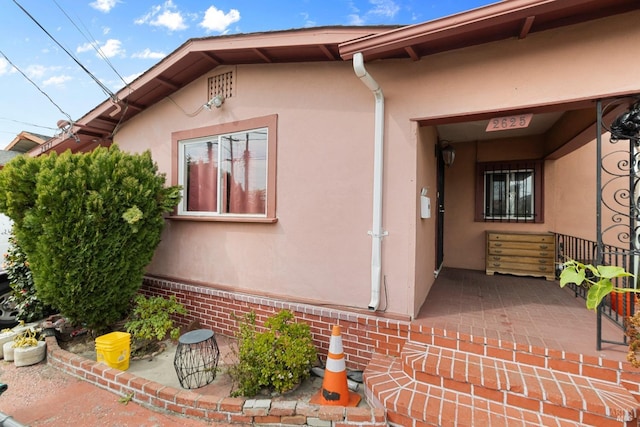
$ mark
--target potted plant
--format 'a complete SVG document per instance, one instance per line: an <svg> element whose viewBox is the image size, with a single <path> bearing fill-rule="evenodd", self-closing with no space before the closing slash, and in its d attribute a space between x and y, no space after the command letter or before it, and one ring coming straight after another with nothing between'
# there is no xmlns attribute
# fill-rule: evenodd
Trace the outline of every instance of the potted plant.
<svg viewBox="0 0 640 427"><path fill-rule="evenodd" d="M640 289L633 288L623 288L614 286L613 281L614 279L626 277L634 277L634 275L627 272L624 268L616 266L595 266L578 262L574 260L569 260L563 264L564 269L560 275L560 286L563 287L569 283L573 283L579 286L585 286L588 290L586 304L588 309L596 311L602 300L608 295L613 294L617 297L625 293L636 293L636 297ZM627 360L635 367L640 367L640 312L637 312L632 315L626 317L625 322L626 326L625 330L625 334L628 338L629 350L627 356Z"/></svg>
<svg viewBox="0 0 640 427"><path fill-rule="evenodd" d="M608 295L612 293L621 293L640 292L640 290L635 288L625 288L614 286L613 279L628 277L634 277L634 275L626 271L623 267L602 265L594 266L590 264L584 264L574 260L569 260L563 264L563 269L560 275L560 286L563 287L567 284L572 283L580 286L584 286L588 289L586 301L587 309L596 311L603 299Z"/></svg>

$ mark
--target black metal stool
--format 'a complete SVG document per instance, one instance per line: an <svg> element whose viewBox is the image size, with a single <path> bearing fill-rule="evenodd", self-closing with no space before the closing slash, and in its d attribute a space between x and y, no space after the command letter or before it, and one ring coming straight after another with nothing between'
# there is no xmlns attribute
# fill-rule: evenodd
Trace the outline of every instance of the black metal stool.
<svg viewBox="0 0 640 427"><path fill-rule="evenodd" d="M174 359L174 365L181 387L189 389L202 387L212 382L215 378L220 352L213 331L204 329L200 329L185 333L179 338Z"/></svg>

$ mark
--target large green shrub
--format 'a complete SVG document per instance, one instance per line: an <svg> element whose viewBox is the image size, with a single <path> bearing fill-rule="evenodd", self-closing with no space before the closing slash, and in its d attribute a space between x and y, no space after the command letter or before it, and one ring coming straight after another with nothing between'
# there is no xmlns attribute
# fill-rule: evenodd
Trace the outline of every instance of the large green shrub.
<svg viewBox="0 0 640 427"><path fill-rule="evenodd" d="M29 259L38 296L46 303L56 307L72 321L81 322L98 329L121 319L130 306L130 301L141 285L145 266L149 263L158 244L164 223L163 214L171 210L179 201L179 187L164 187L165 177L158 172L149 152L141 154L127 154L113 146L109 148L99 148L90 153L73 154L69 152L33 158L21 156L10 161L0 173L0 210L13 220L15 233Z"/></svg>
<svg viewBox="0 0 640 427"><path fill-rule="evenodd" d="M309 326L305 323L295 323L293 314L287 310L283 310L268 319L264 322L265 330L261 332L257 330L255 313L252 312L245 316L244 321L240 324L238 336L238 363L230 368L229 373L237 387L234 396L253 396L265 388L280 393L291 390L303 380L309 376L310 370L317 358L316 350L313 344Z"/></svg>

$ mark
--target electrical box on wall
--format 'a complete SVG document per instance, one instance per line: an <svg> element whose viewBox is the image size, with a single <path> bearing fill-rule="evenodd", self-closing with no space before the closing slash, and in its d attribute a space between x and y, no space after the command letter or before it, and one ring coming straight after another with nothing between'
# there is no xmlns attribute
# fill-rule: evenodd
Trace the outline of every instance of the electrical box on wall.
<svg viewBox="0 0 640 427"><path fill-rule="evenodd" d="M430 218L431 216L431 208L430 199L427 195L427 188L422 188L420 196L421 216L421 218L426 219Z"/></svg>

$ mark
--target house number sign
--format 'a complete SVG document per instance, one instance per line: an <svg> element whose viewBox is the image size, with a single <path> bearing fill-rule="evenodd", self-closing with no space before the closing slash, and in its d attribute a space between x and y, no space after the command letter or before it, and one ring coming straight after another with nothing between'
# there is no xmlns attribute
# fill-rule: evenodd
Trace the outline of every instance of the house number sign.
<svg viewBox="0 0 640 427"><path fill-rule="evenodd" d="M494 118L490 119L485 131L489 132L507 130L524 128L528 127L534 114L528 113L530 114L524 114L509 116Z"/></svg>

